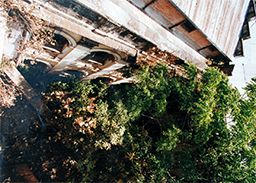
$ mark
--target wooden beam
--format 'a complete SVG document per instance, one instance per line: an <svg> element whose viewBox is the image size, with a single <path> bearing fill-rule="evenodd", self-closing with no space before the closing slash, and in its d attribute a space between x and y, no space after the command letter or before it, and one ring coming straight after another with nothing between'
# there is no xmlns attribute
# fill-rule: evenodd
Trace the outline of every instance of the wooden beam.
<svg viewBox="0 0 256 183"><path fill-rule="evenodd" d="M50 23L59 27L75 33L82 36L95 41L99 43L107 46L116 50L118 50L134 56L135 55L137 51L134 46L116 37L114 37L96 29L89 24L82 20L76 17L70 15L57 9L48 3L47 2L43 2L40 0L34 0L35 4L33 3L30 5L37 8L32 9L32 13L33 15Z"/></svg>
<svg viewBox="0 0 256 183"><path fill-rule="evenodd" d="M56 65L51 69L51 72L57 71L61 71L67 69L65 68L73 64L79 59L81 59L87 55L90 54L90 49L82 46L80 45L78 45L69 53Z"/></svg>
<svg viewBox="0 0 256 183"><path fill-rule="evenodd" d="M80 3L94 11L100 14L112 22L118 25L125 27L131 31L157 46L160 49L168 52L183 60L192 62L200 69L204 69L208 66L206 65L207 59L201 55L174 35L137 8L126 0L76 0Z"/></svg>

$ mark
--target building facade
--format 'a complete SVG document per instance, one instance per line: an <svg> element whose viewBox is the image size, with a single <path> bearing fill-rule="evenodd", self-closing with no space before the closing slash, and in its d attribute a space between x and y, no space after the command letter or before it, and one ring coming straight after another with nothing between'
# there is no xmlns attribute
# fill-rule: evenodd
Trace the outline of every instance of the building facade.
<svg viewBox="0 0 256 183"><path fill-rule="evenodd" d="M230 75L232 71L233 67L231 63L233 55L243 55L242 40L250 37L248 26L248 21L255 16L255 3L251 0L159 0L59 0L52 1L45 0L12 0L29 11L25 12L40 20L44 20L50 27L54 29L53 36L55 43L45 43L40 51L26 47L26 43L32 38L26 26L8 25L4 25L4 20L1 20L2 27L6 27L8 34L4 39L9 46L0 48L3 56L16 61L17 65L25 59L31 59L46 64L49 68L49 72L57 72L74 70L82 73L85 79L91 79L99 77L108 77L113 79L113 82L124 79L117 71L121 68L129 65L137 60L140 56L147 57L152 56L147 52L152 48L156 48L169 54L180 60L194 63L201 71L209 66L216 66L222 69L226 73ZM161 58L156 55L152 58L161 62ZM21 52L17 51L22 45L26 48ZM171 65L175 65L175 61Z"/></svg>

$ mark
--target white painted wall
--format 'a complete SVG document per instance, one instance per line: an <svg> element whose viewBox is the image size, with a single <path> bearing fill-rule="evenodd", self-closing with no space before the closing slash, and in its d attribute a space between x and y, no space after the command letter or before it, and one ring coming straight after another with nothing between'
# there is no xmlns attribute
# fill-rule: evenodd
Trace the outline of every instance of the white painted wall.
<svg viewBox="0 0 256 183"><path fill-rule="evenodd" d="M236 87L237 87L240 92L240 93L244 93L244 92L243 88L247 85L245 84L251 80L251 78L256 77L256 20L249 22L251 34L251 38L247 40L243 41L244 49L244 57L236 57L232 60L235 65L235 69L234 67L233 75L229 78L231 83Z"/></svg>

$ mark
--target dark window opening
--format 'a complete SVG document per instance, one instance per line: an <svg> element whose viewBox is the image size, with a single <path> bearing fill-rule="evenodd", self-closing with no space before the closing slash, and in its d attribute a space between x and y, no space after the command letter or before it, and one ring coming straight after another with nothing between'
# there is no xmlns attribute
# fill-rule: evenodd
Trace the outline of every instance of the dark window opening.
<svg viewBox="0 0 256 183"><path fill-rule="evenodd" d="M186 20L180 25L188 32L191 32L195 30L196 30L196 28L190 21Z"/></svg>
<svg viewBox="0 0 256 183"><path fill-rule="evenodd" d="M251 0L249 6L246 17L247 21L248 21L252 18L256 16L255 8L255 4L254 0Z"/></svg>
<svg viewBox="0 0 256 183"><path fill-rule="evenodd" d="M59 52L61 52L65 49L64 48L68 46L69 44L68 40L66 38L59 34L54 34L53 39L53 41L52 42L45 45L46 47L51 48Z"/></svg>
<svg viewBox="0 0 256 183"><path fill-rule="evenodd" d="M127 30L124 31L119 34L121 37L126 37L129 33L129 31Z"/></svg>
<svg viewBox="0 0 256 183"><path fill-rule="evenodd" d="M249 39L250 37L250 32L249 23L246 21L243 25L240 37L245 40L245 39Z"/></svg>
<svg viewBox="0 0 256 183"><path fill-rule="evenodd" d="M242 39L239 39L238 43L235 50L234 56L244 56L243 48L243 44Z"/></svg>
<svg viewBox="0 0 256 183"><path fill-rule="evenodd" d="M84 46L88 48L92 48L97 46L100 44L96 42L87 38L83 37L79 42L79 44Z"/></svg>
<svg viewBox="0 0 256 183"><path fill-rule="evenodd" d="M65 47L69 45L69 43L67 39L61 35L59 34L55 34L54 39L55 41L56 39L55 45L54 45L57 50L62 51Z"/></svg>
<svg viewBox="0 0 256 183"><path fill-rule="evenodd" d="M97 64L103 65L108 61L114 61L115 59L115 57L113 55L103 51L98 51L96 52L92 52L92 53L88 55L84 58L81 60Z"/></svg>

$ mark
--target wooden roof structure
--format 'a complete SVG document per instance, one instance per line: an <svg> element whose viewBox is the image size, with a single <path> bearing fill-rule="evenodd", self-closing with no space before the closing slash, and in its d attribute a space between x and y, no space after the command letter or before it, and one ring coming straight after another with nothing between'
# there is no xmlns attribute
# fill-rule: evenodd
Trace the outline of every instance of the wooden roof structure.
<svg viewBox="0 0 256 183"><path fill-rule="evenodd" d="M248 22L249 22L251 18L256 16L255 0L127 0L141 11L150 17L194 50L205 58L211 60L210 66L227 67L232 70L232 68L230 64L234 56L243 56L243 40L250 38L250 31ZM227 75L231 75L231 71Z"/></svg>
<svg viewBox="0 0 256 183"><path fill-rule="evenodd" d="M244 24L250 0L171 0L191 21L207 36L208 40L227 56L230 58L232 58L240 36L241 30Z"/></svg>
<svg viewBox="0 0 256 183"><path fill-rule="evenodd" d="M127 54L134 57L139 53L147 50L152 47L156 47L163 51L165 51L186 62L193 62L201 71L209 66L225 67L230 65L235 50L240 50L235 53L242 54L242 39L250 37L249 31L248 20L249 15L255 15L255 7L252 9L249 8L254 1L250 0L121 0L58 0L54 1L34 0L30 3L26 0L22 0L24 6L32 6L36 7L30 13L34 16L70 33L78 35L96 43ZM0 57L2 51L0 47Z"/></svg>

